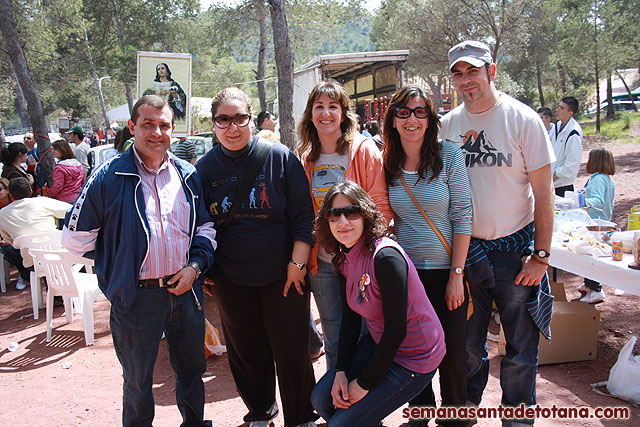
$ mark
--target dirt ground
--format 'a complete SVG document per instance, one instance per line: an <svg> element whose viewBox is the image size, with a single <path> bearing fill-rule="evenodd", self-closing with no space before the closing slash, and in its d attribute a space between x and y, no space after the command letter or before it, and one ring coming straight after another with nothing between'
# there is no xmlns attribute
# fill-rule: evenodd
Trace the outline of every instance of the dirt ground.
<svg viewBox="0 0 640 427"><path fill-rule="evenodd" d="M54 309L53 340L46 344L45 310L40 310L40 320L33 320L29 288L18 292L14 287L18 272L14 270L6 293L0 295L0 388L3 396L0 400L0 426L102 426L119 425L121 418L122 380L120 367L114 352L108 325L109 304L102 296L95 305L95 346L85 347L81 318L77 316L71 324L65 324L62 307ZM596 360L541 366L538 373L537 396L539 405L549 408L553 406L582 408L613 407L629 408L631 418L627 420L604 420L593 418L576 420L538 419L537 426L634 426L639 424L640 408L623 401L593 392L591 384L606 380L621 348L633 335L640 336L640 297L627 294L616 296L613 288L603 287L608 298L596 308L602 313ZM626 216L631 205L640 203L640 144L619 145L609 144L601 138L585 141L582 170L575 187L581 188L587 177L584 169L589 149L604 143L616 154L616 205L613 219L622 227L626 227ZM225 355L209 357L205 376L206 400L205 414L217 426L241 426L245 408L237 393ZM154 376L154 393L156 401L155 426L179 426L180 417L175 405L173 373L169 365L166 346L161 344ZM491 372L482 407L496 407L500 404L499 361L496 343L490 341ZM564 282L568 300L579 298L577 288L582 279L560 271L557 281ZM207 318L219 328L219 320L213 296L205 299ZM386 426L402 426L406 421L400 409L385 419ZM320 358L314 365L317 380L324 372L324 359ZM491 426L500 424L496 419L478 421L478 426ZM11 353L7 348L10 342L18 342L18 349ZM283 426L283 420L280 414L276 420L276 426ZM635 354L640 353L638 345Z"/></svg>

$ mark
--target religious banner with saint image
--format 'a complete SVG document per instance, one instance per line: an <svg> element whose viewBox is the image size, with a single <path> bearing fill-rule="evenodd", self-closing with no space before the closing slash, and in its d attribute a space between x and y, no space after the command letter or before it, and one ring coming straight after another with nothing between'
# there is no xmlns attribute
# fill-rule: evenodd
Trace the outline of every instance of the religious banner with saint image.
<svg viewBox="0 0 640 427"><path fill-rule="evenodd" d="M167 102L174 113L175 129L173 133L173 137L189 136L191 117L190 109L191 89L191 76L192 58L191 54L183 53L147 52L139 51L137 58L137 98L146 95L154 94L163 97Z"/></svg>

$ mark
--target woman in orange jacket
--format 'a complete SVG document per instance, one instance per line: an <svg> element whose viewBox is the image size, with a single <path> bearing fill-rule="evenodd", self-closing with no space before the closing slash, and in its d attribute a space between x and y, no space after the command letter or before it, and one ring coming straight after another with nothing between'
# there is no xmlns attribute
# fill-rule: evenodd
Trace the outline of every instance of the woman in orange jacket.
<svg viewBox="0 0 640 427"><path fill-rule="evenodd" d="M310 93L304 113L298 127L298 132L301 142L299 151L310 186L314 209L317 213L323 202L325 196L331 187L346 180L354 181L366 190L384 216L388 225L393 215L389 203L382 157L374 141L361 135L358 131L356 115L349 110L350 100L343 86L333 80L319 82ZM309 272L310 284L319 312L323 330L327 370L334 367L337 359L337 347L342 307L337 276L331 263L331 256L316 245L312 250L307 267Z"/></svg>

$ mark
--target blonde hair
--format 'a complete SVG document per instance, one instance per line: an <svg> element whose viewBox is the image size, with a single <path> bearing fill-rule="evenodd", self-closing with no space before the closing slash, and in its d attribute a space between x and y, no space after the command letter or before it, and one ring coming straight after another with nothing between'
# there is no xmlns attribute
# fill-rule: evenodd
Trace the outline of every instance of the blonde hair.
<svg viewBox="0 0 640 427"><path fill-rule="evenodd" d="M256 134L256 136L268 139L269 140L280 143L280 137L272 131L265 129L262 130Z"/></svg>

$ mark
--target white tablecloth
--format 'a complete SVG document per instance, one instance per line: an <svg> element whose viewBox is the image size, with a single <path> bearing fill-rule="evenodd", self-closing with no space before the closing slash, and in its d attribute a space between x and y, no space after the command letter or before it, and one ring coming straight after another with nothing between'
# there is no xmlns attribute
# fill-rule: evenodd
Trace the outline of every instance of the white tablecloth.
<svg viewBox="0 0 640 427"><path fill-rule="evenodd" d="M625 253L622 261L615 261L610 257L593 257L589 255L578 254L570 251L558 241L554 239L551 246L550 265L559 269L584 277L597 281L605 285L611 286L625 291L640 296L640 270L635 270L628 267L629 264L633 263L633 256Z"/></svg>

